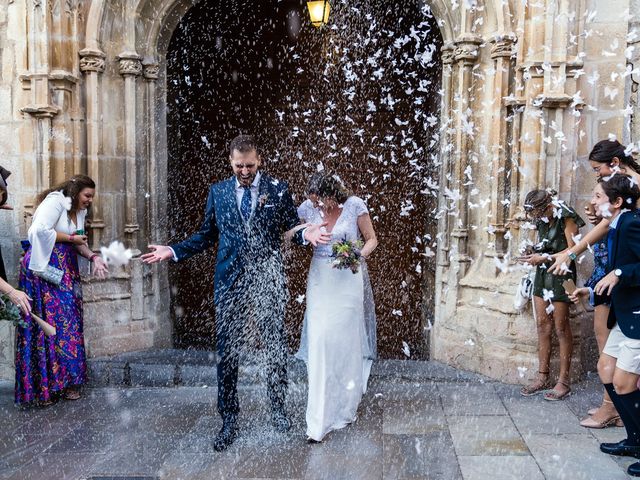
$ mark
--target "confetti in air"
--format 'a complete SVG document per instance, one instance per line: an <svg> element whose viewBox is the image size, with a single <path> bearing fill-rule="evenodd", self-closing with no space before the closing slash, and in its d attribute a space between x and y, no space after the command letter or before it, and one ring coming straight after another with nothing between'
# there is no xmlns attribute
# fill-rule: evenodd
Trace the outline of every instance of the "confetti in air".
<svg viewBox="0 0 640 480"><path fill-rule="evenodd" d="M108 265L119 266L124 266L128 264L132 257L132 251L129 249L125 249L123 243L119 241L114 241L107 247L101 247L101 255L103 259Z"/></svg>

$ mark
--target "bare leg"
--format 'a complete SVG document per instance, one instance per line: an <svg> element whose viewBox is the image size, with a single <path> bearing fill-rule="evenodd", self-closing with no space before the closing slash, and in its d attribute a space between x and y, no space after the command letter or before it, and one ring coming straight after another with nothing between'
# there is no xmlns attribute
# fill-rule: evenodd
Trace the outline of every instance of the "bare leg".
<svg viewBox="0 0 640 480"><path fill-rule="evenodd" d="M569 316L569 304L561 302L553 302L554 310L553 314L556 332L559 341L560 367L558 382L554 388L558 392L563 393L570 390L570 373L571 359L573 347L573 340Z"/></svg>
<svg viewBox="0 0 640 480"><path fill-rule="evenodd" d="M597 305L594 310L594 331L600 355L601 354L609 334L609 330L607 327L607 321L609 313L609 307L606 305ZM617 416L618 414L608 394L605 389L603 396L603 400L601 405L596 411L592 413L592 418L595 423L600 424L607 423L607 421Z"/></svg>
<svg viewBox="0 0 640 480"><path fill-rule="evenodd" d="M533 304L537 324L538 342L538 355L539 365L536 380L521 389L521 394L527 396L532 395L547 388L549 375L551 346L552 318L545 311L547 304L541 297L533 296Z"/></svg>

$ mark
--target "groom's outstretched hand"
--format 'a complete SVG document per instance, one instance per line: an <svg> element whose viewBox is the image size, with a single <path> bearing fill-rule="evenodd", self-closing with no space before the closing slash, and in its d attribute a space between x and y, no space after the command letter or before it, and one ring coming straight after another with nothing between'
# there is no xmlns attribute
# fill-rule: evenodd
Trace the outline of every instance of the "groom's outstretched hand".
<svg viewBox="0 0 640 480"><path fill-rule="evenodd" d="M166 260L173 259L173 253L171 249L167 246L159 245L149 245L148 248L152 251L144 254L141 257L144 263L149 264L160 262Z"/></svg>
<svg viewBox="0 0 640 480"><path fill-rule="evenodd" d="M322 229L328 225L327 222L320 224L312 225L306 228L304 232L304 239L308 242L315 246L319 244L328 244L331 239L331 234Z"/></svg>

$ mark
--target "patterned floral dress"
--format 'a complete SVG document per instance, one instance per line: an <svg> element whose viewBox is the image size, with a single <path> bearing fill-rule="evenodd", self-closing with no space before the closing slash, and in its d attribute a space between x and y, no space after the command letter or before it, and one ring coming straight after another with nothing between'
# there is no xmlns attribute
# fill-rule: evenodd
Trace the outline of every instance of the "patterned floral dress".
<svg viewBox="0 0 640 480"><path fill-rule="evenodd" d="M22 246L25 252L20 264L19 288L33 299L33 312L56 328L56 335L47 337L35 321L28 316L24 319L29 323L29 327L16 329L15 365L16 369L15 392L15 403L20 404L27 404L35 401L46 402L69 387L82 385L86 380L86 362L83 333L81 280L78 267L78 259L75 247L71 243L54 242L48 265L65 271L60 285L56 285L37 276L29 268L32 255L32 245L27 241L23 241ZM71 224L72 230L76 226Z"/></svg>

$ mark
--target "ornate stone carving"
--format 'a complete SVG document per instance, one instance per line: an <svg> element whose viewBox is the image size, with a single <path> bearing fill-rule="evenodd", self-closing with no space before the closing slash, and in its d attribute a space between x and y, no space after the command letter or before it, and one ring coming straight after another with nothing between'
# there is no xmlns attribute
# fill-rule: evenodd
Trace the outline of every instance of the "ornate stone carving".
<svg viewBox="0 0 640 480"><path fill-rule="evenodd" d="M103 52L95 50L85 49L79 52L80 58L80 70L83 72L96 72L100 73L104 72L105 68L105 60L106 56Z"/></svg>
<svg viewBox="0 0 640 480"><path fill-rule="evenodd" d="M454 61L454 45L450 43L447 43L442 47L441 52L441 57L443 64L449 65L453 63Z"/></svg>
<svg viewBox="0 0 640 480"><path fill-rule="evenodd" d="M119 73L124 76L138 76L142 75L143 68L140 56L135 53L122 53L115 58L118 62L119 69Z"/></svg>
<svg viewBox="0 0 640 480"><path fill-rule="evenodd" d="M495 37L491 40L492 45L491 52L491 56L493 59L503 57L511 57L515 56L515 51L514 47L517 41L517 37L513 34L508 34L504 35L500 35Z"/></svg>
<svg viewBox="0 0 640 480"><path fill-rule="evenodd" d="M149 63L151 64L144 64L143 67L143 75L145 79L150 80L157 80L159 76L159 65L154 63Z"/></svg>
<svg viewBox="0 0 640 480"><path fill-rule="evenodd" d="M458 39L454 44L455 46L453 54L456 62L462 62L467 65L475 63L479 56L479 45L483 42L478 36L466 36Z"/></svg>
<svg viewBox="0 0 640 480"><path fill-rule="evenodd" d="M477 45L469 44L460 44L462 45L457 45L454 51L454 57L457 62L461 61L465 63L474 63L477 59L479 55Z"/></svg>

